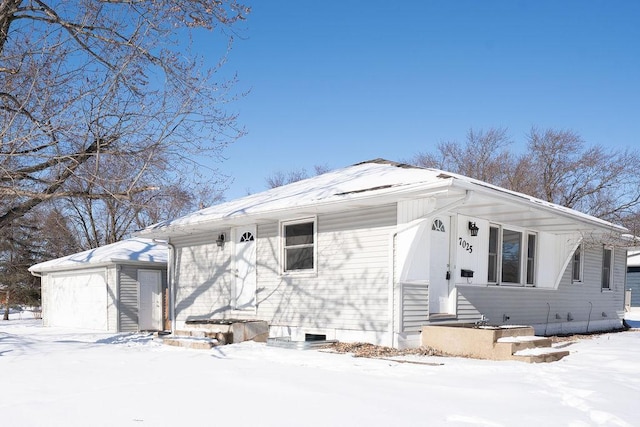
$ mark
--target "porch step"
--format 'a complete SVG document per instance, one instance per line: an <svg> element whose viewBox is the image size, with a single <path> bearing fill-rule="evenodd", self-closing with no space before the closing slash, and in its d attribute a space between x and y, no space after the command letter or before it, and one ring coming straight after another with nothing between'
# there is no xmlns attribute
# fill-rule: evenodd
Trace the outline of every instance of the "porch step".
<svg viewBox="0 0 640 427"><path fill-rule="evenodd" d="M518 326L490 327L486 326L472 327L468 325L450 326L431 325L422 327L421 344L451 355L492 360L516 360L531 363L550 362L559 360L568 355L568 351L551 348L552 343L549 338L534 336L534 328L526 326Z"/></svg>
<svg viewBox="0 0 640 427"><path fill-rule="evenodd" d="M529 335L520 335L518 336L510 336L498 338L494 345L494 349L498 354L503 355L506 359L521 351L533 349L550 348L553 342L548 338Z"/></svg>
<svg viewBox="0 0 640 427"><path fill-rule="evenodd" d="M177 330L174 335L177 337L196 338L205 338L214 339L218 341L222 345L229 344L233 343L233 332L227 331L224 332L220 331L214 331L203 329L191 329L189 330Z"/></svg>
<svg viewBox="0 0 640 427"><path fill-rule="evenodd" d="M166 335L161 338L163 343L168 345L196 349L210 349L216 346L249 341L266 342L269 334L269 327L267 322L255 320L210 319L212 320L203 320L187 321L184 329L177 330L170 335Z"/></svg>
<svg viewBox="0 0 640 427"><path fill-rule="evenodd" d="M541 348L537 349L528 349L519 351L513 354L512 360L517 360L529 363L545 363L557 361L570 354L570 352L565 350L559 350L551 348Z"/></svg>
<svg viewBox="0 0 640 427"><path fill-rule="evenodd" d="M162 338L162 342L166 345L194 349L204 350L208 350L216 346L221 345L217 340L209 338L202 338L179 336L173 337L166 337Z"/></svg>

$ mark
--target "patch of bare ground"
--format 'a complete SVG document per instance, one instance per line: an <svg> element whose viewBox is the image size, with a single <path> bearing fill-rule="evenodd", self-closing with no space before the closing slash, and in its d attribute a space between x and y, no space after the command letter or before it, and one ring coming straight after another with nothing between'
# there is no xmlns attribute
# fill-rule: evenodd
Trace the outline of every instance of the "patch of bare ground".
<svg viewBox="0 0 640 427"><path fill-rule="evenodd" d="M620 329L604 331L600 331L584 333L570 334L560 334L547 337L552 340L553 343L559 343L574 342L585 339L592 339L599 336L606 334L616 333L628 331L628 328L620 328Z"/></svg>
<svg viewBox="0 0 640 427"><path fill-rule="evenodd" d="M428 347L423 347L400 350L390 347L374 345L369 343L358 342L354 343L347 343L337 342L326 348L337 353L351 353L355 357L378 358L385 358L412 355L427 356L445 356L443 353Z"/></svg>

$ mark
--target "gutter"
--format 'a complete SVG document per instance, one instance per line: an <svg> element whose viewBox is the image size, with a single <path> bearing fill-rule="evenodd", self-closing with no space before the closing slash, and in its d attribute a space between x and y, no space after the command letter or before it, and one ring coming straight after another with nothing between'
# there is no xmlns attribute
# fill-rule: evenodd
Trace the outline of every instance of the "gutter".
<svg viewBox="0 0 640 427"><path fill-rule="evenodd" d="M176 293L173 277L174 273L175 257L175 245L168 241L167 240L167 244L169 248L169 255L167 265L167 282L169 298L169 305L171 321L171 332L174 333L176 329L175 302L176 298L175 291Z"/></svg>
<svg viewBox="0 0 640 427"><path fill-rule="evenodd" d="M395 259L394 255L395 251L395 241L398 234L432 217L456 207L465 204L470 198L474 191L467 189L464 197L436 209L421 217L415 219L405 224L401 227L397 227L395 231L390 235L389 258L390 273L389 274L389 310L390 316L389 321L390 343L391 347L395 347L396 342L394 333L395 321L395 306L394 302L395 292Z"/></svg>

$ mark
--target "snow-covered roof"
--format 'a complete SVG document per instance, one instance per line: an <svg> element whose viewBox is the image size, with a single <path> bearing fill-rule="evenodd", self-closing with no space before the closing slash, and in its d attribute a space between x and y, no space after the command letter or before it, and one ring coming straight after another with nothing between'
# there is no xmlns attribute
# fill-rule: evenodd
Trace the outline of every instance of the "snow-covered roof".
<svg viewBox="0 0 640 427"><path fill-rule="evenodd" d="M640 251L629 251L627 255L627 266L630 267L640 267Z"/></svg>
<svg viewBox="0 0 640 427"><path fill-rule="evenodd" d="M33 273L39 273L43 272L84 268L95 266L99 264L114 263L135 263L139 262L156 263L162 263L166 264L168 259L168 249L166 245L156 243L149 239L136 237L111 244L33 265L28 269Z"/></svg>
<svg viewBox="0 0 640 427"><path fill-rule="evenodd" d="M180 231L201 229L208 224L230 225L262 219L273 220L284 214L293 212L310 214L329 210L346 209L352 206L369 206L417 197L426 197L446 193L452 198L469 190L511 205L528 206L522 212L536 210L547 213L538 215L539 219L548 221L549 211L566 218L575 227L576 222L588 223L592 226L623 232L624 228L580 212L470 178L440 170L416 167L380 159L376 159L333 171L307 179L206 208L185 216L153 225L141 231L140 236L164 236ZM487 216L499 214L494 204L487 210L486 198L477 208L484 207ZM471 202L466 205L469 214L475 214L479 212Z"/></svg>

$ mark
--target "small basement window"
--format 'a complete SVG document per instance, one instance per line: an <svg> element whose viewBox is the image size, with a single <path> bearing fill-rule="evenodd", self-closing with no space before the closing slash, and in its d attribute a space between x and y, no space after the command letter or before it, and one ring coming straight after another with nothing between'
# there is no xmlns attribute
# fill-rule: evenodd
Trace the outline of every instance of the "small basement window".
<svg viewBox="0 0 640 427"><path fill-rule="evenodd" d="M309 333L305 334L305 341L326 341L326 335L322 334L307 334Z"/></svg>

